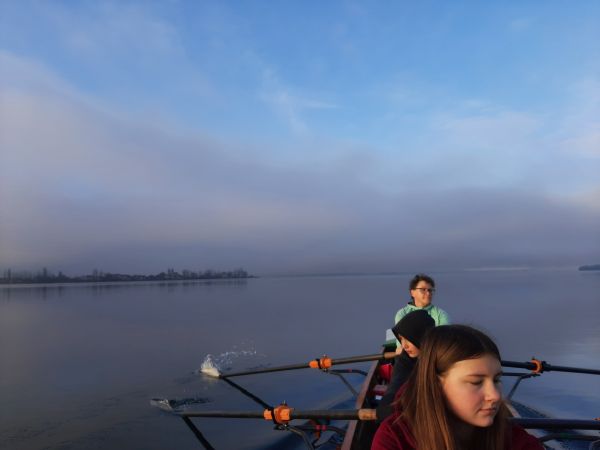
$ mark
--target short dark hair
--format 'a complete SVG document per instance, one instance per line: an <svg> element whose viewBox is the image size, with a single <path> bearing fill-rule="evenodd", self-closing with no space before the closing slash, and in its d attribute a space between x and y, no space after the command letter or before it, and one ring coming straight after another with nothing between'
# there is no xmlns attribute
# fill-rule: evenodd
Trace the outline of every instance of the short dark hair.
<svg viewBox="0 0 600 450"><path fill-rule="evenodd" d="M428 283L433 289L435 286L435 281L429 276L425 274L421 273L419 273L412 278L409 285L410 290L414 290L420 281L424 281Z"/></svg>

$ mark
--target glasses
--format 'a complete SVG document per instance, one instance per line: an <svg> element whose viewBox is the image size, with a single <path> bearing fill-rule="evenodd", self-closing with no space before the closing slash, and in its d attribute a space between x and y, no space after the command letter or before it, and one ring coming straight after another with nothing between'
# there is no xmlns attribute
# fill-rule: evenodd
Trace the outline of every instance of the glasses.
<svg viewBox="0 0 600 450"><path fill-rule="evenodd" d="M414 290L418 290L422 293L429 292L431 294L435 293L435 288L425 288L417 287L419 288L414 288Z"/></svg>

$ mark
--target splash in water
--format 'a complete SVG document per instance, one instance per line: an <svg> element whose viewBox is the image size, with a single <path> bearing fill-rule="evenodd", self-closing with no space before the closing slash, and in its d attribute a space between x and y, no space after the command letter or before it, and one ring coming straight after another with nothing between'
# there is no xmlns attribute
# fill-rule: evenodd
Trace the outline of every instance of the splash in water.
<svg viewBox="0 0 600 450"><path fill-rule="evenodd" d="M236 350L234 351L228 351L216 356L209 354L207 355L202 363L198 373L202 373L212 377L219 378L224 370L230 368L233 362L248 357L255 357L257 354L256 350Z"/></svg>
<svg viewBox="0 0 600 450"><path fill-rule="evenodd" d="M218 367L213 360L212 355L208 354L205 359L202 363L201 365L200 372L213 377L218 378L220 375L219 369Z"/></svg>

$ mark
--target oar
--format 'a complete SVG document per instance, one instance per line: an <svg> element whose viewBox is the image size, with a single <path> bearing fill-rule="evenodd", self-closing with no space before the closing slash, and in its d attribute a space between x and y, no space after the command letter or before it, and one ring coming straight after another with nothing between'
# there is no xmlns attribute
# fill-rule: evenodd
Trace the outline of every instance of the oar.
<svg viewBox="0 0 600 450"><path fill-rule="evenodd" d="M217 371L202 371L206 374L218 378L225 378L274 372L294 370L307 368L322 369L327 369L334 365L346 364L378 360L383 359L393 359L396 354L393 352L386 352L367 355L333 359L326 356L312 360L307 363L303 363L267 368L243 371L225 374L220 373Z"/></svg>
<svg viewBox="0 0 600 450"><path fill-rule="evenodd" d="M345 420L376 420L375 409L347 410L328 410L296 411L284 403L276 407L270 407L262 411L190 411L176 412L193 432L197 438L207 450L215 450L192 421L190 417L217 418L239 418L262 419L272 421L275 425L276 429L281 429L291 431L301 436L305 441L309 448L314 448L307 435L302 431L300 427L294 427L289 425L290 421L296 419L311 419L315 420L320 419ZM329 430L336 430L336 427L318 425L320 431Z"/></svg>
<svg viewBox="0 0 600 450"><path fill-rule="evenodd" d="M600 421L596 420L563 419L538 418L510 418L511 421L527 429L537 429L554 430L558 429L565 430L600 430Z"/></svg>
<svg viewBox="0 0 600 450"><path fill-rule="evenodd" d="M176 414L182 417L224 418L238 418L261 419L272 421L276 423L286 423L292 420L299 419L320 419L343 420L376 420L376 416L375 409L343 410L296 410L283 404L271 409L266 409L262 411L220 411L216 410L212 411L186 411L176 412Z"/></svg>
<svg viewBox="0 0 600 450"><path fill-rule="evenodd" d="M343 420L355 420L368 421L377 420L375 409L343 410L296 410L285 405L280 405L272 410L256 411L184 411L176 413L181 417L188 418L237 418L264 419L284 424L295 419L320 419ZM600 421L596 420L564 419L538 418L510 418L509 420L527 429L553 429L588 430L600 430Z"/></svg>
<svg viewBox="0 0 600 450"><path fill-rule="evenodd" d="M527 369L533 371L534 373L538 373L554 371L587 374L600 375L600 370L561 366L555 366L539 360L532 358L532 360L528 362L519 362L502 360L501 362L502 366L507 367Z"/></svg>

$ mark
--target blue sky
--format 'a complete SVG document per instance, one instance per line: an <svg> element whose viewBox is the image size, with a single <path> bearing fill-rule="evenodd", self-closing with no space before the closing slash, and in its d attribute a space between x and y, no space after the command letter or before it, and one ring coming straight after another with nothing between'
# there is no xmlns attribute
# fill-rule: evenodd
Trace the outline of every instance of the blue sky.
<svg viewBox="0 0 600 450"><path fill-rule="evenodd" d="M0 268L49 268L78 274L92 270L150 272L170 267L195 269L243 267L256 273L423 270L451 268L570 266L600 260L600 3L591 1L566 2L208 2L1 1L0 16Z"/></svg>

